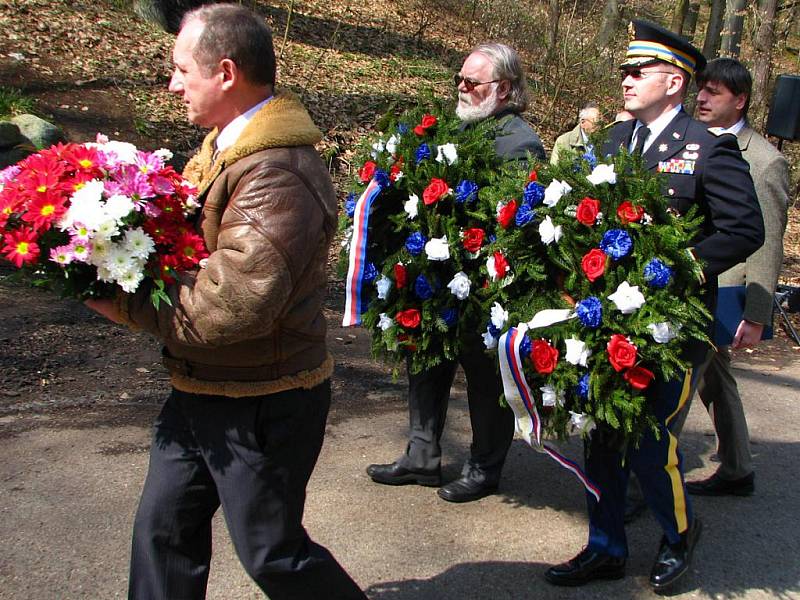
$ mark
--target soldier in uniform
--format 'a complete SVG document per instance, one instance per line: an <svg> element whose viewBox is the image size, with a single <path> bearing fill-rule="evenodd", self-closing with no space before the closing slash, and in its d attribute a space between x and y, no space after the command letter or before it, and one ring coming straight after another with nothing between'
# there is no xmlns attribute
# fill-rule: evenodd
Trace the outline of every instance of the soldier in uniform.
<svg viewBox="0 0 800 600"><path fill-rule="evenodd" d="M685 40L653 23L637 20L631 24L631 37L625 61L620 66L625 107L635 118L613 126L603 153L612 155L622 149L640 154L649 170L667 174L664 188L665 198L679 215L696 205L706 220L693 246L687 249L701 264L706 303L712 310L716 299L717 275L743 260L762 245L764 238L763 221L747 165L742 158L734 135L713 133L682 110L682 102L692 75L706 64L702 54ZM658 421L659 435L647 431L637 448L629 448L624 456L607 430L596 428L586 445L586 474L601 490L600 501L587 494L590 528L587 548L567 562L550 568L544 576L551 584L575 586L597 579L623 578L628 551L624 525L625 493L631 469L640 481L646 501L664 532L650 576L650 585L659 592L671 587L689 568L692 552L701 530L701 522L693 516L685 488L677 439L670 431L670 424L686 400L692 384L692 368L673 381L654 381L648 389L649 400ZM695 367L706 355L706 345L696 340L685 345L683 357Z"/></svg>

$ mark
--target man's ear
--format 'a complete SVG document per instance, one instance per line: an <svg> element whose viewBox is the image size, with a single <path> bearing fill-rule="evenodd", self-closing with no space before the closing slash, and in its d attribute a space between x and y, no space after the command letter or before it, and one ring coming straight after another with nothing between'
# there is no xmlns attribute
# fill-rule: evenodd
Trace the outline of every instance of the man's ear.
<svg viewBox="0 0 800 600"><path fill-rule="evenodd" d="M229 58L223 58L219 64L219 72L222 78L222 90L230 90L237 81L239 77L238 68L236 64Z"/></svg>
<svg viewBox="0 0 800 600"><path fill-rule="evenodd" d="M498 83L497 92L497 97L501 100L506 100L510 94L511 90L511 82L507 80L503 80Z"/></svg>
<svg viewBox="0 0 800 600"><path fill-rule="evenodd" d="M739 111L743 111L745 106L747 103L748 98L747 94L743 93L736 96L736 101L735 108Z"/></svg>

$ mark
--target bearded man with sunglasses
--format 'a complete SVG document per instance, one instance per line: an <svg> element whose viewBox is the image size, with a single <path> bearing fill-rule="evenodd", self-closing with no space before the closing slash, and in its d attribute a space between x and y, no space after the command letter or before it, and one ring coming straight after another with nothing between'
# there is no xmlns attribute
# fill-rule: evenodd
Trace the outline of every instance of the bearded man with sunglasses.
<svg viewBox="0 0 800 600"><path fill-rule="evenodd" d="M631 25L631 37L625 62L620 66L625 109L636 118L614 125L603 153L612 155L622 150L640 154L647 169L664 174L664 197L675 214L684 215L694 206L705 219L701 230L689 252L698 262L698 274L707 306L712 312L716 301L717 276L756 251L764 241L763 221L750 175L734 135L714 132L682 111L682 105L691 77L706 64L701 53L681 37L655 24L636 20ZM636 448L621 448L613 431L600 423L586 443L586 474L600 490L600 500L588 494L589 538L585 549L568 562L549 568L544 577L554 585L575 586L597 579L623 578L628 551L624 525L625 493L631 469L637 475L646 501L664 532L650 576L650 585L659 592L669 589L688 571L693 549L701 531L701 523L693 516L684 483L681 458L672 429L676 415L688 398L693 385L693 369L703 361L708 345L696 340L686 340L682 356L691 367L671 381L656 380L647 388L648 400L657 420L658 435L648 429Z"/></svg>
<svg viewBox="0 0 800 600"><path fill-rule="evenodd" d="M438 489L438 495L448 502L466 502L476 500L496 492L502 468L514 434L513 414L509 408L498 403L503 389L495 360L485 353L480 333L476 331L471 344L466 344L457 362L446 360L431 369L415 374L408 370L409 386L409 438L405 453L393 463L369 465L366 472L375 482L390 485L415 484L429 486L441 486L441 442L451 387L459 364L463 367L467 382L467 393L473 436L469 457L462 468L461 477ZM507 160L527 161L529 156L544 162L546 156L541 140L520 115L527 107L527 88L520 58L515 50L503 44L493 43L476 46L465 60L459 73L453 77L458 90L456 113L466 127L491 118L495 125L495 148L498 155Z"/></svg>

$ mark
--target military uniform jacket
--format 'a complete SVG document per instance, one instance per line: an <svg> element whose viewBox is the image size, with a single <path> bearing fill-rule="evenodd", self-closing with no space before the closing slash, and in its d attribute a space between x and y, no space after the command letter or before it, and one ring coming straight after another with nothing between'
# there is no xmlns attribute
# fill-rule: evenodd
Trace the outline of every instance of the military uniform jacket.
<svg viewBox="0 0 800 600"><path fill-rule="evenodd" d="M717 275L746 259L764 243L764 224L747 163L743 159L735 136L731 134L716 135L703 125L681 110L642 155L648 170L667 174L664 193L671 207L681 214L685 214L692 205L697 206L706 220L693 246L693 254L703 263L703 274L711 293L706 297L709 308L714 308ZM611 130L602 154L612 155L629 146L636 120L632 119L615 125Z"/></svg>

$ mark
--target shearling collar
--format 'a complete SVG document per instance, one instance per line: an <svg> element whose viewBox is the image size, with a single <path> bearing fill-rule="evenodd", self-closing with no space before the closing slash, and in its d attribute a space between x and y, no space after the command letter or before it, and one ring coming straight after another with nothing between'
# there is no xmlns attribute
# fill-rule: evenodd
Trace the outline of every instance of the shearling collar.
<svg viewBox="0 0 800 600"><path fill-rule="evenodd" d="M323 136L295 94L287 91L282 91L256 113L233 145L227 149L213 163L214 142L219 132L216 128L207 135L199 152L189 161L184 170L184 176L197 186L200 197L222 171L239 160L262 150L279 147L293 147L317 144Z"/></svg>

